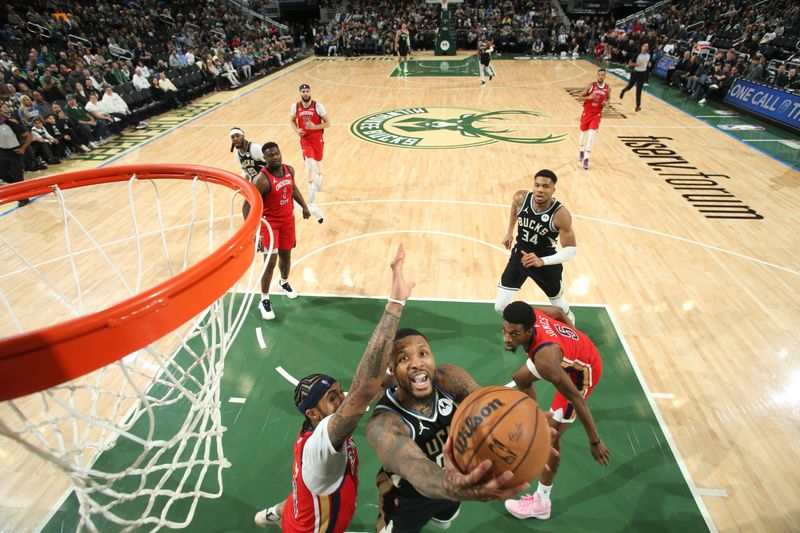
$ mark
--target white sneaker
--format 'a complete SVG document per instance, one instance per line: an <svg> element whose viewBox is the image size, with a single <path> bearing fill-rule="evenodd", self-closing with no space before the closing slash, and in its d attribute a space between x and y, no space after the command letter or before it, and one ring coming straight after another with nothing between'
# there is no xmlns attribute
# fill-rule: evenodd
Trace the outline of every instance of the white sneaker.
<svg viewBox="0 0 800 533"><path fill-rule="evenodd" d="M261 313L262 319L267 320L271 320L275 319L275 314L271 307L271 303L269 299L262 299L259 308Z"/></svg>
<svg viewBox="0 0 800 533"><path fill-rule="evenodd" d="M279 281L279 285L289 299L295 299L298 297L298 293L292 289L288 281L284 282Z"/></svg>
<svg viewBox="0 0 800 533"><path fill-rule="evenodd" d="M706 102L707 101L706 98L703 98L698 101L699 106L700 105L704 105Z"/></svg>
<svg viewBox="0 0 800 533"><path fill-rule="evenodd" d="M275 506L271 507L257 513L254 518L254 521L257 526L263 528L267 527L271 525L281 526L281 518L275 510Z"/></svg>
<svg viewBox="0 0 800 533"><path fill-rule="evenodd" d="M317 222L321 224L323 223L324 216L322 210L315 204L308 204L307 206L312 215L316 218Z"/></svg>

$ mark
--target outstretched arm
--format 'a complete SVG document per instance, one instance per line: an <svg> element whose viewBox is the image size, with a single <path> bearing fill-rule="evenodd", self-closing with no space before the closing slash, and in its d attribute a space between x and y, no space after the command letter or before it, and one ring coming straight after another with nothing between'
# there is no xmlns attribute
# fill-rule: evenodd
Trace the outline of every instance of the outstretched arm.
<svg viewBox="0 0 800 533"><path fill-rule="evenodd" d="M444 499L453 501L474 500L493 500L509 498L527 487L527 483L508 489L499 488L514 475L507 471L496 478L484 483L480 481L491 467L491 461L486 460L468 474L462 474L454 464L452 449L452 439L448 438L443 451L442 460L444 469L426 457L423 451L410 437L407 429L399 416L392 413L377 413L367 424L367 437L385 469L406 479L424 496L431 499Z"/></svg>
<svg viewBox="0 0 800 533"><path fill-rule="evenodd" d="M403 308L401 304L390 302L386 304L384 312L369 341L356 370L348 394L338 409L333 415L327 426L330 440L337 451L352 432L365 412L367 407L381 389L381 385L388 363L394 338ZM393 276L390 297L395 300L405 301L410 295L415 282L406 282L403 272L405 253L403 245L401 244L391 265Z"/></svg>
<svg viewBox="0 0 800 533"><path fill-rule="evenodd" d="M537 352L537 369L543 378L551 382L556 388L574 407L576 415L584 427L591 446L591 452L596 461L601 464L606 465L610 462L611 454L602 441L590 411L580 392L561 366L563 355L560 349L555 345L550 345L542 348Z"/></svg>

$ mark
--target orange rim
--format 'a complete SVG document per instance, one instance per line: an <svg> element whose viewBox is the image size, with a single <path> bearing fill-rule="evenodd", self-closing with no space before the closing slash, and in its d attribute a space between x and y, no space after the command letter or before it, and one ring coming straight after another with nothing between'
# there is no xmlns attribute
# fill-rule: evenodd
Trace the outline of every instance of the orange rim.
<svg viewBox="0 0 800 533"><path fill-rule="evenodd" d="M198 314L226 292L250 268L255 252L255 238L262 210L262 199L256 188L241 176L222 170L205 166L172 164L168 165L132 165L107 167L63 174L0 187L0 204L53 192L55 185L64 190L97 184L128 181L134 173L138 179L199 179L239 191L252 207L244 223L229 240L205 258L174 277L104 310L40 329L5 338L0 341L0 402L46 389L79 377L114 362L164 336Z"/></svg>

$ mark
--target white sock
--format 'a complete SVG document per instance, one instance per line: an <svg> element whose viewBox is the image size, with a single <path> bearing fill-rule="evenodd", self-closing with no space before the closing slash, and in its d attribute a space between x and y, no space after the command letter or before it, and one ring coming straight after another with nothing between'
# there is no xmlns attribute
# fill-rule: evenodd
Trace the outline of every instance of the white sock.
<svg viewBox="0 0 800 533"><path fill-rule="evenodd" d="M315 197L316 188L316 184L312 182L313 183L309 183L308 188L308 195L307 200L309 203L314 201Z"/></svg>
<svg viewBox="0 0 800 533"><path fill-rule="evenodd" d="M265 300L270 300L269 293L263 293L262 291L261 296L262 301Z"/></svg>
<svg viewBox="0 0 800 533"><path fill-rule="evenodd" d="M280 278L279 283L282 284L288 283L288 280L286 279Z"/></svg>
<svg viewBox="0 0 800 533"><path fill-rule="evenodd" d="M595 136L596 136L597 130L588 130L588 137L586 145L586 150L585 150L587 159L589 153L592 149Z"/></svg>
<svg viewBox="0 0 800 533"><path fill-rule="evenodd" d="M542 484L540 481L538 484L537 493L540 497L541 503L545 504L550 501L550 494L552 489L552 485L548 486Z"/></svg>
<svg viewBox="0 0 800 533"><path fill-rule="evenodd" d="M481 81L485 81L485 66L481 63L479 63L479 69L480 79Z"/></svg>
<svg viewBox="0 0 800 533"><path fill-rule="evenodd" d="M579 142L580 148L580 152L584 152L585 150L586 143L587 131L581 131L580 134L580 138Z"/></svg>

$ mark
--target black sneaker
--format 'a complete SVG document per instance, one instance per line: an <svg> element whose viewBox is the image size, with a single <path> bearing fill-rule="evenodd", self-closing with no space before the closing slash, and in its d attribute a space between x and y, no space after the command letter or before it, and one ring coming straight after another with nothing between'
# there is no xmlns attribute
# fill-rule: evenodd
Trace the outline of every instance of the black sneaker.
<svg viewBox="0 0 800 533"><path fill-rule="evenodd" d="M284 283L279 281L279 285L289 299L295 299L298 297L298 293L292 289L288 281Z"/></svg>
<svg viewBox="0 0 800 533"><path fill-rule="evenodd" d="M271 308L271 304L269 299L265 299L260 302L259 308L261 312L262 318L265 320L271 320L275 319L275 313Z"/></svg>

